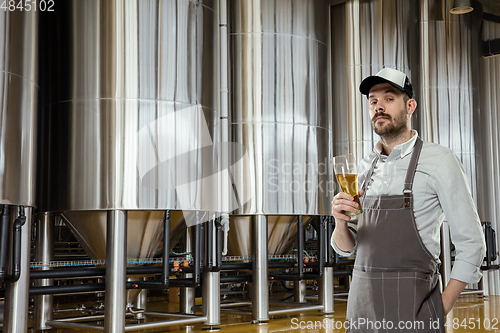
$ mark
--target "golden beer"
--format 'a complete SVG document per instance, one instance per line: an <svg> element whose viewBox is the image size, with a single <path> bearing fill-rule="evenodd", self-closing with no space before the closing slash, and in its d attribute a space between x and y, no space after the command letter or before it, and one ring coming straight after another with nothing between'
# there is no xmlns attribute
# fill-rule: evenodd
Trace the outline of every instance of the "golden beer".
<svg viewBox="0 0 500 333"><path fill-rule="evenodd" d="M354 212L344 212L348 215L355 215L363 212L362 211L360 201L358 193L358 174L336 174L337 181L341 187L342 191L354 197L354 201L359 204L358 210Z"/></svg>

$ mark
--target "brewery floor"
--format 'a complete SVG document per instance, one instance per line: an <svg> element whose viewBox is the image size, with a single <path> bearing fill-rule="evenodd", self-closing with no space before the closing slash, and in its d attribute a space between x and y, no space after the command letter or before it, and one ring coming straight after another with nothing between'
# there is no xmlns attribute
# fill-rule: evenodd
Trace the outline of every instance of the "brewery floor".
<svg viewBox="0 0 500 333"><path fill-rule="evenodd" d="M345 319L346 307L346 299L341 297L334 302L335 313L330 317L319 316L316 311L307 312L303 314L283 315L272 318L268 323L256 325L251 323L251 315L236 315L222 314L218 332L293 332L297 331L310 333L325 332L344 332L344 329L340 328ZM460 297L451 313L447 316L447 333L475 332L500 332L500 296L492 296L484 298L477 295L465 295ZM169 303L153 297L148 300L148 311L179 312L179 303ZM155 330L140 331L143 332L207 332L205 325L196 324L192 326L179 325ZM67 329L60 329L47 331L56 333L79 332L85 332L85 330ZM272 296L276 299L286 298L291 294L284 293ZM197 299L196 304L201 304L201 299ZM80 304L72 304L78 308Z"/></svg>

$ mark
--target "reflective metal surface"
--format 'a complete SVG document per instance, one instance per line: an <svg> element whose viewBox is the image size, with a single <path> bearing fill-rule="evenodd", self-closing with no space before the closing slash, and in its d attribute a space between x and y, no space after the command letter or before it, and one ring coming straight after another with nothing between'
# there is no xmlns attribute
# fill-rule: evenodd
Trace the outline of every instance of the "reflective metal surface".
<svg viewBox="0 0 500 333"><path fill-rule="evenodd" d="M128 211L128 217L127 240L127 251L126 256L129 261L149 259L154 257L163 238L163 225L164 211ZM66 223L80 244L84 249L91 259L106 259L107 219L107 211L71 211L63 214ZM171 224L171 231L175 230L183 220L182 212L175 211L170 214ZM135 298L141 290L135 289L127 290L127 304L134 302ZM174 233L171 238L177 237Z"/></svg>
<svg viewBox="0 0 500 333"><path fill-rule="evenodd" d="M483 220L491 222L493 228L497 233L497 249L500 249L500 239L499 235L500 225L500 195L499 191L500 177L498 170L500 170L500 56L480 59L480 67L481 87L480 91L481 111L481 131L479 131L481 138L482 166L481 181L478 185L481 191L478 191L479 213ZM485 295L500 295L500 274L496 271L488 271L483 273L483 286ZM500 23L488 21L483 21L482 35L481 39L485 41L500 38ZM500 259L497 259L496 264L498 264Z"/></svg>
<svg viewBox="0 0 500 333"><path fill-rule="evenodd" d="M39 215L36 221L36 234L35 257L35 261L48 264L50 262L54 259L54 216L48 213L44 213ZM34 312L33 325L35 329L48 329L46 322L53 319L53 295L38 295L34 297ZM36 286L53 286L53 279L39 279L34 281ZM43 267L42 270L49 270L49 267Z"/></svg>
<svg viewBox="0 0 500 333"><path fill-rule="evenodd" d="M467 15L454 15L449 12L452 2L441 0L421 0L420 23L421 30L420 41L421 64L420 77L421 87L417 100L419 104L417 111L421 116L421 137L425 140L437 143L450 148L456 153L462 162L469 180L473 197L477 200L477 173L479 153L479 98L478 93L479 81L479 34L482 16L482 10L480 4L475 4L475 10Z"/></svg>
<svg viewBox="0 0 500 333"><path fill-rule="evenodd" d="M242 188L251 194L251 200L237 209L234 214L328 214L331 205L327 188L330 177L329 170L330 114L328 110L328 78L326 70L328 66L328 2L320 0L264 0L258 1L237 0L229 2L229 33L232 93L230 113L231 141L243 144L248 150L249 161L240 172L249 177L243 178Z"/></svg>
<svg viewBox="0 0 500 333"><path fill-rule="evenodd" d="M39 184L39 205L43 211L129 209L156 209L215 210L212 189L216 187L213 181L198 181L215 173L215 151L217 110L216 15L213 1L166 0L146 1L73 0L58 3L57 11L41 16L43 36L41 42L44 46L41 56L44 65L40 74L42 94L41 102Z"/></svg>
<svg viewBox="0 0 500 333"><path fill-rule="evenodd" d="M213 326L221 324L220 313L220 272L204 272L202 281L203 285L202 290L203 294L202 295L202 316L208 317L204 324Z"/></svg>
<svg viewBox="0 0 500 333"><path fill-rule="evenodd" d="M134 259L143 259L150 258L154 256L162 239L162 221L165 213L161 211L128 211L128 226L127 239L128 249L127 258ZM103 211L94 211L84 212L73 211L62 214L67 218L66 223L91 259L106 259L106 230L107 212ZM182 221L182 212L171 212L171 231Z"/></svg>
<svg viewBox="0 0 500 333"><path fill-rule="evenodd" d="M126 294L127 241L126 237L127 233L127 211L108 211L107 216L106 259L107 264L106 266L105 309L104 328L105 332L114 333L121 333L125 332L125 316L126 304L125 300Z"/></svg>
<svg viewBox="0 0 500 333"><path fill-rule="evenodd" d="M334 313L334 296L333 298L334 290L334 275L333 277L334 267L324 267L323 278L320 280L319 293L318 297L320 302L324 307L322 312L326 315L330 315Z"/></svg>
<svg viewBox="0 0 500 333"><path fill-rule="evenodd" d="M297 216L268 216L267 219L268 233L267 246L269 254L284 254L288 249L287 245L290 240L294 240L296 236L296 226ZM249 236L251 233L251 217L247 216L232 216L230 219L231 223L230 224L228 250L228 255L250 258L252 254L252 240ZM309 219L308 217L304 217L304 224L308 223Z"/></svg>
<svg viewBox="0 0 500 333"><path fill-rule="evenodd" d="M252 215L252 273L252 319L254 323L259 323L269 321L269 298L268 275L268 254L267 247L261 245L265 245L268 238L267 225L267 217L263 215Z"/></svg>
<svg viewBox="0 0 500 333"><path fill-rule="evenodd" d="M4 321L3 332L8 333L28 332L29 289L30 283L29 275L30 265L31 234L32 212L32 208L26 208L25 212L26 218L26 223L22 226L21 237L21 268L19 280L15 282L5 281ZM11 212L11 232L13 222L17 217L18 207L12 207Z"/></svg>
<svg viewBox="0 0 500 333"><path fill-rule="evenodd" d="M334 156L349 153L355 154L358 160L367 155L379 139L372 129L366 97L362 96L359 90L359 85L364 78L377 72L384 67L391 67L405 72L410 78L414 87L418 87L418 73L411 72L412 64L418 61L419 54L416 46L418 42L418 24L414 18L418 11L418 1L394 0L387 1L377 0L354 0L331 7L332 60L333 116L333 146ZM418 128L418 114L414 119L414 127Z"/></svg>
<svg viewBox="0 0 500 333"><path fill-rule="evenodd" d="M38 91L37 80L37 61L38 47L37 43L38 33L38 12L32 11L18 11L0 10L0 155L0 203L16 205L33 206L35 197L35 177L36 155L35 145L36 131L36 103Z"/></svg>

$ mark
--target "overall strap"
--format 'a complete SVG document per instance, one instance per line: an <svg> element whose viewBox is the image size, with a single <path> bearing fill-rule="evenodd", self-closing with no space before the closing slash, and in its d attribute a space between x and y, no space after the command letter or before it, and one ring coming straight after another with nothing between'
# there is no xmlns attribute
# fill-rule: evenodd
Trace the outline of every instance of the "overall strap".
<svg viewBox="0 0 500 333"><path fill-rule="evenodd" d="M409 164L405 180L404 189L403 191L405 203L404 202L405 208L411 208L411 203L412 191L413 181L415 174L421 150L423 145L423 141L418 137L417 137L413 152Z"/></svg>
<svg viewBox="0 0 500 333"><path fill-rule="evenodd" d="M371 167L368 172L364 180L362 188L363 192L366 193L366 191L369 181L370 181L374 171L376 164L379 159L379 156L377 155L372 162Z"/></svg>

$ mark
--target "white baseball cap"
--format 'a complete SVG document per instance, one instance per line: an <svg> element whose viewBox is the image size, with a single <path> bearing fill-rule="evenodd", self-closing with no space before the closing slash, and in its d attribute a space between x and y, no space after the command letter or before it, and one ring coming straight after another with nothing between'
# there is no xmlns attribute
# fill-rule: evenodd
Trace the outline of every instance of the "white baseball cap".
<svg viewBox="0 0 500 333"><path fill-rule="evenodd" d="M398 89L406 93L410 98L414 98L413 89L412 85L407 75L400 71L390 68L385 68L381 70L375 75L367 77L363 80L359 87L360 92L364 95L368 95L370 90L374 85L385 82L389 83Z"/></svg>

